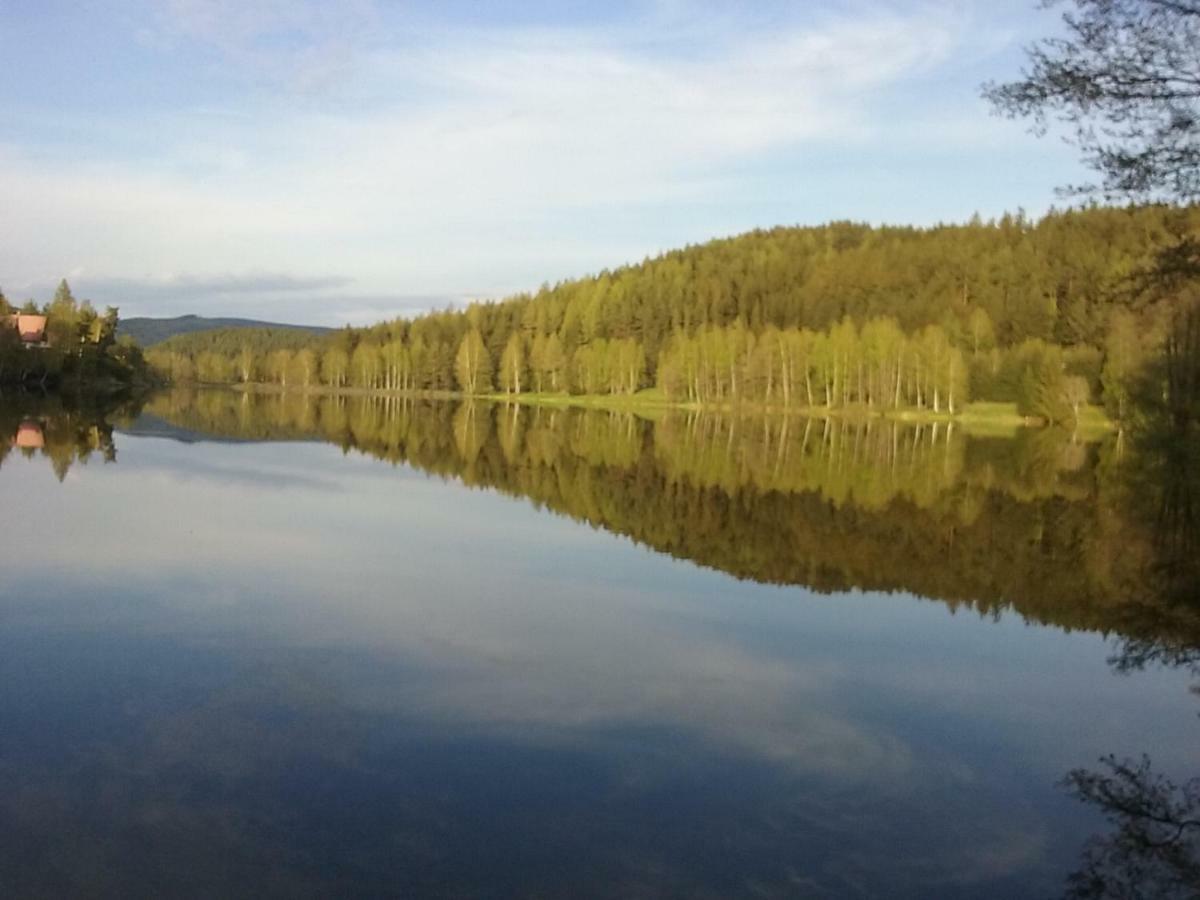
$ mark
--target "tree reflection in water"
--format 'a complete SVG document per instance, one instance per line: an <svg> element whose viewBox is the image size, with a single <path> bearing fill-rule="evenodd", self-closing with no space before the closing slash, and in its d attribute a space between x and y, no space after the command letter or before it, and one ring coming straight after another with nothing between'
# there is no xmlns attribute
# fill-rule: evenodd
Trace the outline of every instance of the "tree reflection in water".
<svg viewBox="0 0 1200 900"><path fill-rule="evenodd" d="M1012 609L1029 620L1114 634L1122 643L1110 663L1118 674L1158 666L1200 668L1200 551L1195 520L1200 451L1190 425L1181 433L1174 413L1145 423L1135 439L1086 444L1057 430L1024 430L1011 438L969 437L956 429L843 419L813 420L670 413L651 423L626 413L461 404L433 404L374 397L335 398L200 392L162 396L149 409L177 427L235 437L281 438L313 435L385 459L517 496L676 555L746 578L834 591L853 586L908 590L990 614ZM1200 778L1177 784L1154 771L1150 760L1128 761L1112 756L1094 770L1076 769L1063 779L1066 789L1103 812L1115 828L1089 840L1067 891L1072 898L1199 898Z"/></svg>
<svg viewBox="0 0 1200 900"><path fill-rule="evenodd" d="M669 553L745 578L836 592L853 586L908 591L992 616L1010 610L1031 621L1116 635L1121 645L1109 662L1119 675L1163 666L1200 672L1200 550L1195 519L1200 491L1200 442L1192 425L1172 414L1148 419L1126 450L1112 437L1091 444L1055 430L1025 430L1010 438L966 434L962 429L871 420L746 417L672 413L650 422L629 413L414 401L410 398L239 394L228 390L168 393L152 399L133 430L190 439L207 436L261 440L317 438L420 470L519 497ZM1113 829L1089 839L1067 889L1069 898L1200 897L1200 778L1175 782L1154 769L1153 760L1112 755L1093 769L1073 769L1062 782L1066 790L1104 813ZM112 422L131 424L134 410L104 411L44 407L0 412L0 453L44 454L59 475L95 454L115 459ZM37 429L45 447L17 449L22 428L30 438Z"/></svg>
<svg viewBox="0 0 1200 900"><path fill-rule="evenodd" d="M113 422L130 422L140 412L140 403L126 400L109 400L20 393L4 397L0 405L0 465L14 452L28 458L42 457L49 461L59 481L63 480L74 464L86 464L95 455L109 463L116 460L116 448L113 438Z"/></svg>
<svg viewBox="0 0 1200 900"><path fill-rule="evenodd" d="M1132 459L1123 466L1124 502L1129 521L1153 535L1154 556L1144 575L1159 602L1152 606L1139 605L1123 619L1121 650L1109 660L1117 674L1130 674L1154 667L1183 668L1200 680L1200 533L1196 520L1200 488L1200 440L1196 431L1196 378L1179 378L1176 371L1170 381L1187 389L1166 395L1167 403L1149 403ZM1064 786L1082 801L1099 809L1114 828L1110 833L1092 837L1085 846L1079 868L1070 876L1067 896L1079 900L1105 898L1200 898L1200 775L1179 783L1155 771L1151 759L1144 755L1138 760L1105 756L1098 769L1075 769L1064 778ZM1173 369L1195 373L1197 316L1193 307L1184 318L1186 335L1176 345L1191 348L1186 364L1172 360ZM1144 397L1153 394L1165 380L1161 373L1147 373ZM1200 695L1200 681L1191 690Z"/></svg>
<svg viewBox="0 0 1200 900"><path fill-rule="evenodd" d="M1081 800L1099 808L1114 827L1113 833L1092 838L1086 844L1080 868L1070 876L1067 898L1172 898L1200 896L1200 776L1179 785L1153 771L1151 761L1144 756L1138 761L1104 758L1099 770L1075 769L1066 778L1063 784Z"/></svg>

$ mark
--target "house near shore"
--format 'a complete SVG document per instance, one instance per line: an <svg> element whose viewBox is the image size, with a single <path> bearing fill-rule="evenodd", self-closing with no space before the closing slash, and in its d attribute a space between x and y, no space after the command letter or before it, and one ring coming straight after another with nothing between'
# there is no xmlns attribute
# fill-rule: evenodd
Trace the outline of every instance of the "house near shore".
<svg viewBox="0 0 1200 900"><path fill-rule="evenodd" d="M0 318L0 322L15 329L26 347L46 347L46 338L47 316L39 314L17 313Z"/></svg>

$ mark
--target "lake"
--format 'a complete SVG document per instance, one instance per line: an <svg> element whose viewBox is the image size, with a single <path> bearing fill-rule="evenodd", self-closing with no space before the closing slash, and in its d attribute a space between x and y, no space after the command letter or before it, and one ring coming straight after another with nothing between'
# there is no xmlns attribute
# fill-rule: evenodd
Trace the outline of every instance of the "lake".
<svg viewBox="0 0 1200 900"><path fill-rule="evenodd" d="M1070 772L1112 773L1100 759L1132 760L1134 787L1160 777L1179 785L1200 773L1194 543L1189 488L1125 436L975 430L944 423L622 412L351 397L178 391L112 410L17 396L0 413L0 490L6 522L0 613L0 885L3 896L904 897L1064 897L1073 873L1119 882L1126 863L1185 897L1188 869L1114 844L1125 821L1081 797Z"/></svg>

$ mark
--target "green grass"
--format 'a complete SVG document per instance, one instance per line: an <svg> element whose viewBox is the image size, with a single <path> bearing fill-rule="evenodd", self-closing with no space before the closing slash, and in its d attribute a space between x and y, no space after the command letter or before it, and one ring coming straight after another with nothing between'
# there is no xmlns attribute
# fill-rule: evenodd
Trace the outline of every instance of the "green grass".
<svg viewBox="0 0 1200 900"><path fill-rule="evenodd" d="M561 408L570 407L580 407L635 412L645 418L657 418L663 411L681 406L667 399L658 388L640 390L632 395L585 395L573 395L565 392L549 393L523 393L517 396L502 393L482 394L480 398L497 402L514 402L524 405Z"/></svg>
<svg viewBox="0 0 1200 900"><path fill-rule="evenodd" d="M1036 420L1031 421L1017 413L1016 403L994 402L977 402L968 404L958 419L968 434L978 437L1013 438L1020 428L1036 424Z"/></svg>
<svg viewBox="0 0 1200 900"><path fill-rule="evenodd" d="M1098 434L1118 429L1117 423L1108 418L1102 406L1089 405L1081 409L1077 427L1078 431L1084 434Z"/></svg>
<svg viewBox="0 0 1200 900"><path fill-rule="evenodd" d="M1001 421L1022 423L1026 420L1018 413L1016 403L1003 402L980 401L968 403L962 414L963 419L985 419L993 421Z"/></svg>

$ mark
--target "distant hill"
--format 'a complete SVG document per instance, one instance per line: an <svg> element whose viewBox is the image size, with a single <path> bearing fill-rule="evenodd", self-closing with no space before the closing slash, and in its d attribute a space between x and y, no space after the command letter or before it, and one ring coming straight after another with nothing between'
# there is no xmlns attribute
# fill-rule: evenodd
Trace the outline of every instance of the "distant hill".
<svg viewBox="0 0 1200 900"><path fill-rule="evenodd" d="M267 328L303 331L315 334L323 334L334 330L326 327L285 324L238 318L220 317L212 318L193 315L187 315L171 318L136 317L120 320L117 335L131 337L144 347L154 345L177 335L231 328Z"/></svg>
<svg viewBox="0 0 1200 900"><path fill-rule="evenodd" d="M162 438L184 443L214 442L231 443L247 443L249 439L213 437L202 432L175 425L158 416L142 412L133 423L116 429L120 433L140 437Z"/></svg>

